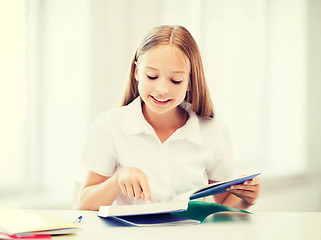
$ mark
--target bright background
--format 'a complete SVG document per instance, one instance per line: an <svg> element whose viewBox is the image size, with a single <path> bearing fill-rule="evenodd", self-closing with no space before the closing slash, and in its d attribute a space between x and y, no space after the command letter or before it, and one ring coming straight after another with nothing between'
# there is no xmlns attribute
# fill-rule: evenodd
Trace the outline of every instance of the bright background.
<svg viewBox="0 0 321 240"><path fill-rule="evenodd" d="M71 209L84 173L79 163L82 148L85 141L89 124L100 112L119 106L120 98L130 61L138 43L147 30L161 24L179 24L188 28L199 44L217 118L223 119L229 126L234 148L235 160L239 173L262 172L262 193L259 201L253 210L260 211L321 211L321 93L321 1L316 0L92 0L0 0L0 7L0 112L0 207Z"/></svg>

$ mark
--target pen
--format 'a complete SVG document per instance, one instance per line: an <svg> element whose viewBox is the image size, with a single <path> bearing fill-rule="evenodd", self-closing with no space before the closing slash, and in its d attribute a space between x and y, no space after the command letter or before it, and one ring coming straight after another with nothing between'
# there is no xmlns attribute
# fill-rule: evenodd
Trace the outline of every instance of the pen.
<svg viewBox="0 0 321 240"><path fill-rule="evenodd" d="M80 223L82 219L82 216L79 216L75 221L74 219L73 223Z"/></svg>

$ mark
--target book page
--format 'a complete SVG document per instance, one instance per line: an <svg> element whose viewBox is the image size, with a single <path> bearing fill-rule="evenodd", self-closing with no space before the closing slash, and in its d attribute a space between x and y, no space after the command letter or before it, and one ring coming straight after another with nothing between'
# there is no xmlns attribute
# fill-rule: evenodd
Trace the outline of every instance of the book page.
<svg viewBox="0 0 321 240"><path fill-rule="evenodd" d="M187 209L189 201L172 201L168 202L159 202L147 204L127 205L104 206L100 206L98 215L102 217L117 216L139 215L157 213L165 213L169 212L182 211Z"/></svg>

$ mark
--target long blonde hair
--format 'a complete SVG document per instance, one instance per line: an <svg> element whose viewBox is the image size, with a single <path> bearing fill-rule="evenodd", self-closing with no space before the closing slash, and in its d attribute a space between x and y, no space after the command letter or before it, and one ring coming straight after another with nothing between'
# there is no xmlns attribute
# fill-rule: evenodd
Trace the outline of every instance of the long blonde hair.
<svg viewBox="0 0 321 240"><path fill-rule="evenodd" d="M213 107L206 81L199 49L194 39L188 30L181 26L176 26L165 25L161 26L158 26L152 29L148 32L140 43L137 49L134 57L131 62L130 70L122 102L123 107L134 100L139 95L138 88L138 83L136 80L134 75L135 71L135 64L140 56L152 48L157 46L170 44L175 46L189 59L190 65L190 77L189 90L186 94L185 100L191 103L193 111L198 115L204 117L214 117Z"/></svg>

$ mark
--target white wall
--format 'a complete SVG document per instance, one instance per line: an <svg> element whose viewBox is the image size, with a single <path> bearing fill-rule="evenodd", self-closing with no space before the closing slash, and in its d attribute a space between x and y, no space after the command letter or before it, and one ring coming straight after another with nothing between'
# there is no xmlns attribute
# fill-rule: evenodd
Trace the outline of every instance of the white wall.
<svg viewBox="0 0 321 240"><path fill-rule="evenodd" d="M308 26L309 46L307 56L308 54L308 80L307 93L308 97L307 110L308 121L307 126L307 143L308 161L309 171L315 174L320 174L321 166L320 155L321 157L321 142L320 138L321 134L321 97L320 93L321 85L321 38L321 1L317 0L309 0L308 3L309 10L308 15L308 20L309 24Z"/></svg>
<svg viewBox="0 0 321 240"><path fill-rule="evenodd" d="M28 72L27 72L29 103L29 120L27 130L27 141L31 139L34 141L28 143L27 160L34 169L29 169L35 178L35 184L42 195L39 199L35 200L32 195L21 204L37 207L68 205L72 200L72 194L74 187L74 180L77 176L78 165L82 147L86 136L89 122L89 91L90 87L88 70L89 66L89 5L87 0L57 0L53 1L49 0L35 1L27 1L27 55L28 59L27 64Z"/></svg>
<svg viewBox="0 0 321 240"><path fill-rule="evenodd" d="M317 0L310 0L306 2L307 4L307 20L308 26L307 31L308 41L307 45L308 49L306 53L307 59L307 77L306 86L307 102L305 108L307 116L307 120L306 147L307 145L306 155L307 173L303 176L298 175L291 178L284 178L263 182L263 187L260 199L253 209L255 211L321 211L321 163L320 159L321 155L321 97L320 93L321 87L321 57L321 1Z"/></svg>

